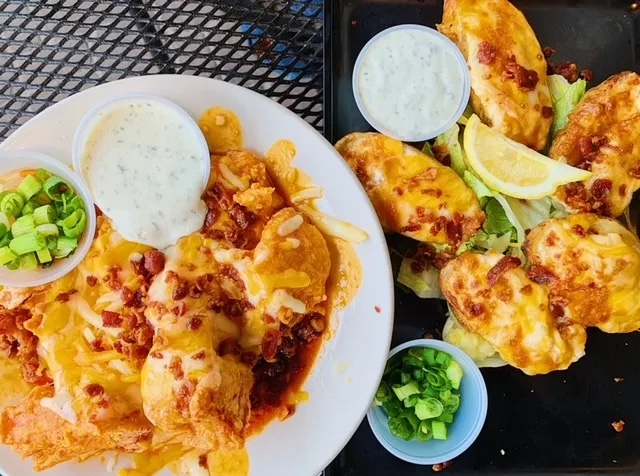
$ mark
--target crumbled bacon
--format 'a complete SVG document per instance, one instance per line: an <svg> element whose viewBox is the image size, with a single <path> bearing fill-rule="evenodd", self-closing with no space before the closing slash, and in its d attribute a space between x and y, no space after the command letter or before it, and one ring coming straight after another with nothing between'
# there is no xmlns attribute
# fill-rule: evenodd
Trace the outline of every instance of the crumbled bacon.
<svg viewBox="0 0 640 476"><path fill-rule="evenodd" d="M112 290L118 290L122 287L122 283L118 279L118 275L121 270L120 266L110 266L107 271L107 275L103 279Z"/></svg>
<svg viewBox="0 0 640 476"><path fill-rule="evenodd" d="M71 295L77 292L77 290L72 290L70 291L61 293L57 295L56 300L56 301L61 302L68 302L70 298Z"/></svg>
<svg viewBox="0 0 640 476"><path fill-rule="evenodd" d="M554 111L552 107L547 106L543 106L541 111L543 119L544 118L552 118L554 114Z"/></svg>
<svg viewBox="0 0 640 476"><path fill-rule="evenodd" d="M547 46L546 45L543 49L543 54L546 60L547 59L548 59L557 53L557 49L556 51L554 48Z"/></svg>
<svg viewBox="0 0 640 476"><path fill-rule="evenodd" d="M612 422L611 425L613 428L617 433L621 433L623 431L625 424L626 423L622 420L617 420L619 421Z"/></svg>
<svg viewBox="0 0 640 476"><path fill-rule="evenodd" d="M557 279L555 275L551 271L544 267L539 265L534 264L527 273L528 278L532 281L539 284L549 284Z"/></svg>
<svg viewBox="0 0 640 476"><path fill-rule="evenodd" d="M640 179L640 162L638 162L634 167L629 170L628 174L633 178Z"/></svg>
<svg viewBox="0 0 640 476"><path fill-rule="evenodd" d="M394 187L393 191L395 195L400 196L401 196L405 193L404 192L400 187Z"/></svg>
<svg viewBox="0 0 640 476"><path fill-rule="evenodd" d="M203 454L199 456L198 462L199 466L203 468L204 469L208 469L208 462L207 455L205 454Z"/></svg>
<svg viewBox="0 0 640 476"><path fill-rule="evenodd" d="M446 166L451 166L451 157L448 150L446 146L441 146L435 145L431 147L434 154L434 158L439 162Z"/></svg>
<svg viewBox="0 0 640 476"><path fill-rule="evenodd" d="M512 256L504 256L488 272L488 282L489 286L493 287L498 281L503 274L511 269L515 269L521 266L521 261L519 258Z"/></svg>
<svg viewBox="0 0 640 476"><path fill-rule="evenodd" d="M194 392L196 387L196 383L190 380L181 385L181 386L176 393L176 397L175 403L176 409L180 412L183 417L188 418L190 414L189 409L189 404Z"/></svg>
<svg viewBox="0 0 640 476"><path fill-rule="evenodd" d="M184 372L182 366L182 358L175 356L173 356L169 364L169 370L172 374L175 380L182 380L184 377Z"/></svg>
<svg viewBox="0 0 640 476"><path fill-rule="evenodd" d="M101 396L103 395L105 391L103 387L101 385L97 384L93 383L95 384L90 384L86 386L84 390L86 394L90 397L94 397Z"/></svg>
<svg viewBox="0 0 640 476"><path fill-rule="evenodd" d="M607 199L612 189L612 181L608 179L598 179L593 182L591 189L591 192L595 200L601 202Z"/></svg>
<svg viewBox="0 0 640 476"><path fill-rule="evenodd" d="M146 271L152 276L154 276L162 272L164 268L165 262L165 255L161 252L157 250L152 250L144 253L143 260L143 264Z"/></svg>
<svg viewBox="0 0 640 476"><path fill-rule="evenodd" d="M103 326L109 328L114 328L121 327L123 322L123 318L119 313L105 310L103 310L102 313Z"/></svg>
<svg viewBox="0 0 640 476"><path fill-rule="evenodd" d="M189 291L189 286L187 281L183 279L179 279L176 286L172 292L172 296L173 300L178 301L184 299L188 295Z"/></svg>
<svg viewBox="0 0 640 476"><path fill-rule="evenodd" d="M182 316L186 313L187 309L187 306L185 302L179 302L178 305L173 308L171 312L176 316L178 317Z"/></svg>
<svg viewBox="0 0 640 476"><path fill-rule="evenodd" d="M204 359L206 355L205 351L199 351L190 358L193 360L204 360Z"/></svg>
<svg viewBox="0 0 640 476"><path fill-rule="evenodd" d="M534 91L539 80L537 72L533 70L529 70L518 64L514 55L510 55L507 60L506 69L502 74L503 78L513 80L514 80L521 91Z"/></svg>
<svg viewBox="0 0 640 476"><path fill-rule="evenodd" d="M268 362L275 361L279 345L281 341L282 335L280 331L273 329L269 329L265 334L262 341L261 348L262 354L264 359Z"/></svg>
<svg viewBox="0 0 640 476"><path fill-rule="evenodd" d="M586 235L586 230L581 225L577 224L572 227L572 231L577 235L581 237L585 237Z"/></svg>
<svg viewBox="0 0 640 476"><path fill-rule="evenodd" d="M490 43L486 41L479 43L477 56L479 64L489 65L493 64L497 56L498 50L495 46Z"/></svg>
<svg viewBox="0 0 640 476"><path fill-rule="evenodd" d="M480 303L472 303L469 309L471 313L473 316L477 316L481 315L484 311L485 310L484 306Z"/></svg>
<svg viewBox="0 0 640 476"><path fill-rule="evenodd" d="M579 74L577 64L569 61L566 61L558 65L554 65L552 68L552 73L560 75L564 77L568 82L572 83L576 82L579 78Z"/></svg>
<svg viewBox="0 0 640 476"><path fill-rule="evenodd" d="M161 352L157 351L154 351L149 354L151 358L157 359L161 359L163 358L163 354Z"/></svg>
<svg viewBox="0 0 640 476"><path fill-rule="evenodd" d="M97 278L94 276L90 275L86 277L86 282L88 286L93 287L97 286L99 282Z"/></svg>
<svg viewBox="0 0 640 476"><path fill-rule="evenodd" d="M454 462L450 461L445 461L447 462L435 464L431 467L434 472L440 472L452 466Z"/></svg>
<svg viewBox="0 0 640 476"><path fill-rule="evenodd" d="M187 329L194 332L199 330L202 326L203 322L201 318L197 317L193 317L188 321L187 325Z"/></svg>

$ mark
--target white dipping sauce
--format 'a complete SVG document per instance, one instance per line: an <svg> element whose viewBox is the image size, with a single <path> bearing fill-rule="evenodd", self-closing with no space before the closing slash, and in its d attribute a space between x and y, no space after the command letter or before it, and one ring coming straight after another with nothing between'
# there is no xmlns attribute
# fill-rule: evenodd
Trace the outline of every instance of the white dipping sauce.
<svg viewBox="0 0 640 476"><path fill-rule="evenodd" d="M464 72L452 46L440 38L419 29L398 29L382 35L370 45L361 58L357 75L357 87L361 105L371 117L375 123L401 139L414 139L419 138L446 125L453 117L460 105L465 91Z"/></svg>
<svg viewBox="0 0 640 476"><path fill-rule="evenodd" d="M203 155L202 138L179 113L166 105L151 99L135 98L118 101L98 114L86 136L80 157L82 170L98 207L112 220L114 227L125 239L162 249L174 244L182 237L199 230L203 224L207 209L201 198L205 168Z"/></svg>

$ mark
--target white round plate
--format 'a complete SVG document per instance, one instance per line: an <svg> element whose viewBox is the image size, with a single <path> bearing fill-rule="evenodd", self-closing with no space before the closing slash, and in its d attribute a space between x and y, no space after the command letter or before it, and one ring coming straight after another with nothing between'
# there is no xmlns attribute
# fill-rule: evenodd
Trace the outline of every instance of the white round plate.
<svg viewBox="0 0 640 476"><path fill-rule="evenodd" d="M355 247L362 265L363 279L359 293L349 307L332 319L333 337L325 344L305 388L310 393L309 401L298 406L294 415L285 421L271 423L263 433L247 441L250 458L250 475L255 476L316 476L325 468L346 444L361 422L373 398L387 358L393 322L393 280L384 236L371 204L355 176L333 147L307 123L290 111L265 97L235 85L203 77L175 75L159 75L132 78L105 84L82 92L66 99L42 112L14 132L0 147L6 150L34 149L71 164L72 138L82 116L94 106L112 96L127 93L146 93L164 97L175 102L197 119L208 107L218 105L234 110L243 126L246 147L263 153L278 139L290 139L299 151L294 165L305 171L325 191L321 209L364 229L370 236L365 242ZM102 462L95 460L85 463L67 463L40 474L47 476L96 476L108 474ZM23 461L8 448L0 445L0 472L5 476L34 476L31 461Z"/></svg>

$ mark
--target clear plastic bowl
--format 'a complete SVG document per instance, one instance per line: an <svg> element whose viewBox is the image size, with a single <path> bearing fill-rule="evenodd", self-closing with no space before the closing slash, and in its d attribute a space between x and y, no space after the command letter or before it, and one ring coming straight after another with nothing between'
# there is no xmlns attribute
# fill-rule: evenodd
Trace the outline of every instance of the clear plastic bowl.
<svg viewBox="0 0 640 476"><path fill-rule="evenodd" d="M379 132L389 137L406 142L420 142L432 139L445 132L461 117L465 110L469 101L471 89L470 82L470 75L466 61L458 47L448 38L436 30L422 25L412 24L405 24L396 26L383 30L368 41L359 53L354 66L352 77L352 86L355 102L361 114L370 125ZM401 136L389 130L382 124L375 120L363 105L360 95L358 80L362 61L371 46L383 37L398 30L417 30L425 32L441 41L443 45L451 50L456 58L463 76L463 89L460 102L457 106L451 118L440 128L424 132L422 135L415 137Z"/></svg>
<svg viewBox="0 0 640 476"><path fill-rule="evenodd" d="M187 127L193 131L199 144L202 156L202 190L204 191L208 183L210 174L210 154L206 140L195 120L182 108L173 102L162 97L141 93L129 93L114 97L91 108L82 118L73 138L72 153L72 158L73 166L89 189L89 182L85 176L81 165L82 153L87 137L95 126L100 113L107 111L115 107L120 102L131 100L141 99L158 104L175 112L184 122ZM96 204L100 207L100 203Z"/></svg>
<svg viewBox="0 0 640 476"><path fill-rule="evenodd" d="M430 465L447 462L458 456L468 449L478 436L485 422L488 404L488 398L486 386L480 370L469 356L455 346L442 341L430 339L417 339L403 344L391 350L389 358L398 353L414 347L425 347L449 353L456 362L460 364L464 372L460 387L461 401L460 406L455 414L453 423L447 427L448 435L446 440L431 440L423 442L417 440L405 441L392 435L388 427L388 417L382 408L373 404L367 414L368 421L375 436L385 449L395 456L410 463L422 465Z"/></svg>
<svg viewBox="0 0 640 476"><path fill-rule="evenodd" d="M40 268L33 270L9 270L4 266L0 266L0 285L10 287L22 288L40 286L59 279L70 272L79 265L89 250L92 243L96 227L96 215L93 201L90 192L78 175L60 161L39 152L28 150L20 151L0 151L0 178L13 172L27 169L42 168L64 179L73 188L75 192L84 201L87 218L87 226L74 253L69 257L63 259L55 260L52 266L48 268Z"/></svg>

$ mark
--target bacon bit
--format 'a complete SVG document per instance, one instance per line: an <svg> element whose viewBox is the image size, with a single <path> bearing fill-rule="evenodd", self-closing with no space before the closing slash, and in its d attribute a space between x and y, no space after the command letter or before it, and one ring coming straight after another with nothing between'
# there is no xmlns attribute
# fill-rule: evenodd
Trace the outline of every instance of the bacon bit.
<svg viewBox="0 0 640 476"><path fill-rule="evenodd" d="M621 433L623 431L625 424L626 423L622 420L617 420L619 421L612 422L611 425L613 428L617 433Z"/></svg>
<svg viewBox="0 0 640 476"><path fill-rule="evenodd" d="M183 316L186 312L187 308L187 306L185 302L179 302L177 306L172 309L172 313L177 317Z"/></svg>
<svg viewBox="0 0 640 476"><path fill-rule="evenodd" d="M640 162L638 162L637 165L636 165L628 171L628 174L633 178L640 179Z"/></svg>
<svg viewBox="0 0 640 476"><path fill-rule="evenodd" d="M277 330L271 329L265 333L262 341L261 348L262 354L264 359L268 362L274 362L276 359L278 348L280 344L282 336L281 332Z"/></svg>
<svg viewBox="0 0 640 476"><path fill-rule="evenodd" d="M86 282L88 286L93 287L97 286L99 282L97 278L97 277L90 275L86 277Z"/></svg>
<svg viewBox="0 0 640 476"><path fill-rule="evenodd" d="M402 232L413 232L417 231L421 229L421 225L418 223L410 223L401 229Z"/></svg>
<svg viewBox="0 0 640 476"><path fill-rule="evenodd" d="M199 466L205 469L208 469L208 462L207 455L205 454L203 454L199 456L198 461Z"/></svg>
<svg viewBox="0 0 640 476"><path fill-rule="evenodd" d="M484 41L479 44L478 49L477 57L480 64L489 65L493 64L497 56L498 50L495 46L488 42Z"/></svg>
<svg viewBox="0 0 640 476"><path fill-rule="evenodd" d="M623 381L624 380L623 378L615 377L614 380L615 383L619 383Z"/></svg>
<svg viewBox="0 0 640 476"><path fill-rule="evenodd" d="M91 384L87 386L86 386L84 390L86 394L90 397L94 397L101 396L103 395L105 391L103 387L101 385L97 384Z"/></svg>
<svg viewBox="0 0 640 476"><path fill-rule="evenodd" d="M445 146L436 146L432 146L432 150L434 154L434 158L439 162L446 166L451 166L451 157L448 150Z"/></svg>
<svg viewBox="0 0 640 476"><path fill-rule="evenodd" d="M462 224L463 218L460 213L456 212L453 216L452 220L448 221L445 228L448 239L449 244L454 248L458 246L462 238L463 231Z"/></svg>
<svg viewBox="0 0 640 476"><path fill-rule="evenodd" d="M172 292L172 296L173 300L178 301L183 299L187 296L189 292L189 288L188 284L185 280L179 279L176 286Z"/></svg>
<svg viewBox="0 0 640 476"><path fill-rule="evenodd" d="M196 283L192 284L194 285L188 286L188 295L192 298L197 299L201 297L203 293L202 289L200 289Z"/></svg>
<svg viewBox="0 0 640 476"><path fill-rule="evenodd" d="M154 351L149 354L151 358L157 359L161 359L163 358L163 354L161 352L157 351Z"/></svg>
<svg viewBox="0 0 640 476"><path fill-rule="evenodd" d="M121 327L123 323L123 319L119 313L105 310L102 310L103 327L114 328Z"/></svg>
<svg viewBox="0 0 640 476"><path fill-rule="evenodd" d="M625 184L621 184L619 188L619 194L624 197L625 196L626 196L627 189L627 185Z"/></svg>
<svg viewBox="0 0 640 476"><path fill-rule="evenodd" d="M561 318L565 316L565 312L564 308L560 302L550 302L549 306L549 310L552 316L557 319Z"/></svg>
<svg viewBox="0 0 640 476"><path fill-rule="evenodd" d="M88 344L90 348L93 352L101 352L106 350L103 342L102 339L98 338Z"/></svg>
<svg viewBox="0 0 640 476"><path fill-rule="evenodd" d="M554 74L558 74L564 77L568 82L572 83L576 82L579 78L578 68L576 63L566 61L558 65L552 67Z"/></svg>
<svg viewBox="0 0 640 476"><path fill-rule="evenodd" d="M97 404L98 407L104 409L108 408L110 404L109 401L108 397L105 396L105 398L102 398Z"/></svg>
<svg viewBox="0 0 640 476"><path fill-rule="evenodd" d="M543 106L541 111L543 119L544 118L548 118L546 119L553 117L554 113L554 111L552 107L547 106Z"/></svg>
<svg viewBox="0 0 640 476"><path fill-rule="evenodd" d="M194 332L198 331L201 327L203 323L202 319L198 318L199 317L195 317L191 319L190 319L187 324L187 329Z"/></svg>
<svg viewBox="0 0 640 476"><path fill-rule="evenodd" d="M56 300L58 302L68 302L70 298L71 295L75 294L78 290L69 290L71 291L61 293L57 295Z"/></svg>
<svg viewBox="0 0 640 476"><path fill-rule="evenodd" d="M204 360L206 353L205 355L205 351L199 351L199 352L195 354L190 358L193 360Z"/></svg>
<svg viewBox="0 0 640 476"><path fill-rule="evenodd" d="M479 303L473 303L470 308L470 311L472 315L477 316L481 315L484 311L485 309L483 305Z"/></svg>
<svg viewBox="0 0 640 476"><path fill-rule="evenodd" d="M173 356L169 364L169 370L172 374L175 380L182 380L184 377L184 372L182 366L182 358L175 356Z"/></svg>
<svg viewBox="0 0 640 476"><path fill-rule="evenodd" d="M378 306L374 306L374 309L376 313L380 314L381 312L381 308Z"/></svg>
<svg viewBox="0 0 640 476"><path fill-rule="evenodd" d="M604 201L609 195L612 189L613 184L611 180L607 179L598 179L593 182L591 189L591 192L594 198L598 201Z"/></svg>
<svg viewBox="0 0 640 476"><path fill-rule="evenodd" d="M586 235L586 231L581 225L577 224L572 227L572 232L581 237L585 237Z"/></svg>
<svg viewBox="0 0 640 476"><path fill-rule="evenodd" d="M393 192L398 196L402 196L404 193L404 191L399 187L394 187Z"/></svg>
<svg viewBox="0 0 640 476"><path fill-rule="evenodd" d="M175 403L176 409L180 412L183 417L188 418L190 413L189 410L189 403L194 392L196 387L196 383L192 381L187 381L181 386L177 392Z"/></svg>
<svg viewBox="0 0 640 476"><path fill-rule="evenodd" d="M514 55L510 55L507 60L506 69L502 74L503 78L510 79L515 81L520 90L525 91L534 91L539 80L537 72L533 70L528 70L517 63Z"/></svg>
<svg viewBox="0 0 640 476"><path fill-rule="evenodd" d="M593 80L593 73L592 71L588 69L585 69L580 72L580 78L584 79L585 81L590 82Z"/></svg>
<svg viewBox="0 0 640 476"><path fill-rule="evenodd" d="M533 289L531 285L532 284L527 284L520 289L520 292L525 295L531 295Z"/></svg>
<svg viewBox="0 0 640 476"><path fill-rule="evenodd" d="M551 271L544 267L539 265L534 264L527 273L528 278L532 281L538 284L548 284L556 280L557 278Z"/></svg>
<svg viewBox="0 0 640 476"><path fill-rule="evenodd" d="M134 292L126 286L123 286L120 292L122 301L123 301L125 307L131 307L131 301L133 300L134 296Z"/></svg>
<svg viewBox="0 0 640 476"><path fill-rule="evenodd" d="M152 250L144 253L143 265L145 269L151 276L155 276L163 271L165 264L165 255L161 252L157 250Z"/></svg>
<svg viewBox="0 0 640 476"><path fill-rule="evenodd" d="M543 53L545 58L547 59L551 57L557 53L557 49L556 51L554 48L547 46L546 45L543 49Z"/></svg>
<svg viewBox="0 0 640 476"><path fill-rule="evenodd" d="M130 265L135 274L141 276L146 280L148 276L147 272L144 266L144 256L140 261L130 260Z"/></svg>
<svg viewBox="0 0 640 476"><path fill-rule="evenodd" d="M493 287L498 281L503 274L511 269L515 269L519 267L522 263L520 259L516 257L512 256L504 256L489 270L488 275L488 282L489 286Z"/></svg>
<svg viewBox="0 0 640 476"><path fill-rule="evenodd" d="M453 465L453 461L446 461L446 462L433 465L431 469L435 472L440 472L452 466Z"/></svg>

